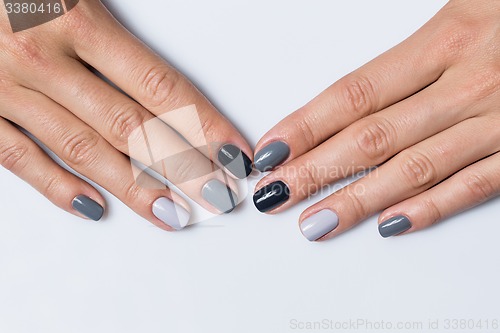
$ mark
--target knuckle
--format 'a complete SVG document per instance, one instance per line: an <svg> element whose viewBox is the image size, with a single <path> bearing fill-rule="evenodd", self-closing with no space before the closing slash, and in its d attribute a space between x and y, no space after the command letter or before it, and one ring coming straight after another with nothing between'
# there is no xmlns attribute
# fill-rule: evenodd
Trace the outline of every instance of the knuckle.
<svg viewBox="0 0 500 333"><path fill-rule="evenodd" d="M295 123L299 133L301 133L302 136L304 141L308 147L315 147L319 142L316 136L316 132L313 128L313 125L311 125L310 120L306 117L301 119Z"/></svg>
<svg viewBox="0 0 500 333"><path fill-rule="evenodd" d="M22 35L15 38L12 38L9 43L9 50L15 60L19 64L23 67L31 68L35 68L39 72L44 72L48 70L53 60L51 58L46 52L47 49L42 47L35 39L26 35Z"/></svg>
<svg viewBox="0 0 500 333"><path fill-rule="evenodd" d="M7 99L4 97L8 96L16 85L14 83L5 73L0 70L0 97L1 95L3 100Z"/></svg>
<svg viewBox="0 0 500 333"><path fill-rule="evenodd" d="M42 185L41 194L46 197L50 199L51 198L55 198L61 185L61 181L60 177L56 176L51 176L49 177L43 181Z"/></svg>
<svg viewBox="0 0 500 333"><path fill-rule="evenodd" d="M426 188L432 185L436 182L437 177L437 173L435 168L433 164L430 159L426 155L419 152L408 152L399 156L402 158L401 169L404 178L409 185L414 189L419 189Z"/></svg>
<svg viewBox="0 0 500 333"><path fill-rule="evenodd" d="M177 162L177 167L174 173L165 175L175 184L182 184L187 182L196 178L196 173L191 160L187 159L179 159Z"/></svg>
<svg viewBox="0 0 500 333"><path fill-rule="evenodd" d="M13 145L0 145L0 164L5 168L10 171L16 172L25 167L26 163L26 157L29 152L28 146L20 143L17 143Z"/></svg>
<svg viewBox="0 0 500 333"><path fill-rule="evenodd" d="M472 77L463 92L462 96L468 100L481 101L495 94L497 94L500 89L500 67L496 68L490 69L476 72Z"/></svg>
<svg viewBox="0 0 500 333"><path fill-rule="evenodd" d="M160 65L148 69L140 80L140 84L143 98L142 102L144 103L146 107L157 107L165 105L166 102L175 104L174 97L175 99L175 91L180 79L179 74L174 70L165 65Z"/></svg>
<svg viewBox="0 0 500 333"><path fill-rule="evenodd" d="M362 118L369 114L373 113L377 107L375 99L375 89L371 79L364 76L359 76L354 78L348 78L343 84L341 88L342 94L347 108L351 111L357 114L358 118Z"/></svg>
<svg viewBox="0 0 500 333"><path fill-rule="evenodd" d="M131 203L135 202L141 198L142 189L141 188L136 182L134 182L127 184L124 188L124 194L125 202Z"/></svg>
<svg viewBox="0 0 500 333"><path fill-rule="evenodd" d="M355 220L361 220L367 217L368 215L368 209L365 205L363 201L354 193L350 191L345 191L346 195L351 207L354 214Z"/></svg>
<svg viewBox="0 0 500 333"><path fill-rule="evenodd" d="M64 24L66 34L72 35L78 40L88 42L96 38L99 31L98 17L106 12L99 13L93 10L94 6L90 5L88 1L80 1L78 5L71 9L67 14L63 16Z"/></svg>
<svg viewBox="0 0 500 333"><path fill-rule="evenodd" d="M428 213L429 217L429 225L432 225L436 223L442 219L442 214L440 210L436 204L432 199L426 199L422 201L424 210Z"/></svg>
<svg viewBox="0 0 500 333"><path fill-rule="evenodd" d="M491 181L486 177L482 175L470 175L466 177L464 182L468 191L472 196L476 203L480 203L490 198L495 195L498 190L493 185Z"/></svg>
<svg viewBox="0 0 500 333"><path fill-rule="evenodd" d="M201 115L200 113L200 119L199 119L201 127L202 132L197 134L201 135L200 134L205 136L205 138L215 137L218 135L211 135L216 133L213 132L218 130L216 129L218 128L216 123L214 123L215 119L209 115ZM196 133L190 133L192 137L196 137Z"/></svg>
<svg viewBox="0 0 500 333"><path fill-rule="evenodd" d="M137 107L133 105L127 105L123 106L114 107L110 112L109 125L110 130L110 134L112 139L116 145L121 146L127 145L129 138L135 130L143 124L145 120L145 117L142 111Z"/></svg>
<svg viewBox="0 0 500 333"><path fill-rule="evenodd" d="M307 161L303 167L304 173L300 175L300 179L304 178L303 179L302 183L308 186L300 191L302 197L306 197L315 192L319 190L323 183L323 179L320 174L319 169L313 161Z"/></svg>
<svg viewBox="0 0 500 333"><path fill-rule="evenodd" d="M444 32L441 43L439 43L442 51L446 57L458 57L462 55L472 44L474 39L472 31L464 29L458 26L453 25Z"/></svg>
<svg viewBox="0 0 500 333"><path fill-rule="evenodd" d="M69 133L63 138L62 142L64 147L62 152L63 156L63 159L71 165L76 166L92 164L97 158L97 153L96 149L100 142L100 136L96 133L90 130L73 133Z"/></svg>
<svg viewBox="0 0 500 333"><path fill-rule="evenodd" d="M370 161L376 164L383 161L392 155L396 132L391 124L387 120L381 119L371 120L363 122L360 131L355 136L355 140L358 150Z"/></svg>
<svg viewBox="0 0 500 333"><path fill-rule="evenodd" d="M163 169L166 174L164 176L169 179L172 183L178 186L199 178L210 174L217 170L216 166L209 160L200 154L197 150L193 148L182 153L163 160Z"/></svg>

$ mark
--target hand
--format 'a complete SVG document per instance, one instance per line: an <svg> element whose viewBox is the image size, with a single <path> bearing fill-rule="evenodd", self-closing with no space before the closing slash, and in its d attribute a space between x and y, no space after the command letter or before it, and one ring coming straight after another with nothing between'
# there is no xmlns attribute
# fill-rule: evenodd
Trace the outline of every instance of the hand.
<svg viewBox="0 0 500 333"><path fill-rule="evenodd" d="M476 205L500 193L500 2L487 0L475 1L452 0L432 19L409 39L337 82L309 103L279 123L262 138L256 147L255 164L261 170L275 170L258 184L254 202L261 212L278 213L305 199L322 187L357 172L381 165L376 171L304 211L300 218L300 228L306 238L313 241L331 238L355 226L362 220L384 209L379 218L379 232L385 237L423 229L451 215Z"/></svg>
<svg viewBox="0 0 500 333"><path fill-rule="evenodd" d="M181 230L189 221L190 208L187 202L154 179L131 165L130 157L160 173L196 202L213 213L230 212L238 202L235 181L224 172L222 167L234 178L245 178L251 170L250 147L233 126L182 76L122 27L98 0L82 1L66 14L43 25L13 33L5 12L5 7L0 8L0 161L2 165L29 183L59 207L84 218L99 220L104 213L104 198L86 182L55 164L20 128L24 129L42 142L68 165L82 175L102 186L147 220L166 230ZM86 65L91 66L127 94L127 96L89 70Z"/></svg>

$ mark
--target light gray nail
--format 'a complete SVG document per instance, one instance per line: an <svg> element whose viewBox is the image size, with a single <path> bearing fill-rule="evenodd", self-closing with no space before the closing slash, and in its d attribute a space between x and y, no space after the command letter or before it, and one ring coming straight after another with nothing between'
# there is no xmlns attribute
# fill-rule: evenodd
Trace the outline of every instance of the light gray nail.
<svg viewBox="0 0 500 333"><path fill-rule="evenodd" d="M283 162L289 157L290 153L290 147L284 142L278 141L268 145L259 151L256 155L254 164L257 169L263 172L272 170L275 167L279 165Z"/></svg>
<svg viewBox="0 0 500 333"><path fill-rule="evenodd" d="M238 199L235 193L225 184L217 179L213 179L208 182L203 186L202 193L203 198L213 206L220 211L224 213L230 213L236 206Z"/></svg>
<svg viewBox="0 0 500 333"><path fill-rule="evenodd" d="M167 225L175 229L176 230L180 230L187 226L190 218L190 215L188 211L179 205L175 204L172 200L162 197L154 201L152 210L154 215L160 220Z"/></svg>
<svg viewBox="0 0 500 333"><path fill-rule="evenodd" d="M326 209L320 211L317 213L306 219L301 223L300 227L303 234L309 241L315 241L329 233L337 228L339 224L339 219L336 213L330 210Z"/></svg>
<svg viewBox="0 0 500 333"><path fill-rule="evenodd" d="M104 213L104 208L100 204L88 197L83 195L80 195L73 199L72 203L72 207L77 211L88 218L98 222L102 217Z"/></svg>
<svg viewBox="0 0 500 333"><path fill-rule="evenodd" d="M410 229L412 225L411 221L405 216L396 216L389 219L380 224L378 228L381 236L385 238L397 235L402 233Z"/></svg>

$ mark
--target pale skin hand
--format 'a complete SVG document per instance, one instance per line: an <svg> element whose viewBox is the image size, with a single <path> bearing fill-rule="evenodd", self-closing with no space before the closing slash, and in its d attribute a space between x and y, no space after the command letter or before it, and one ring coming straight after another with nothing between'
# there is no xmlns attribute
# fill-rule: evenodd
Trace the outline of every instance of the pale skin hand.
<svg viewBox="0 0 500 333"><path fill-rule="evenodd" d="M380 211L379 224L397 217L403 217L412 222L404 232L413 232L430 226L438 221L499 195L500 188L500 2L487 0L476 1L452 0L431 20L407 40L334 84L309 103L280 122L261 139L256 148L257 153L271 142L281 141L288 144L290 151L288 158L257 185L257 189L280 180L289 186L290 198L269 212L278 213L305 199L318 188L338 180L344 170L359 170L381 165L372 177L367 177L308 208L300 217L299 225L304 229L304 222L322 210L334 212L338 218L338 226L332 231L334 215L330 213L323 216L323 231L309 238L316 240L329 239L351 228L368 217Z"/></svg>
<svg viewBox="0 0 500 333"><path fill-rule="evenodd" d="M192 149L188 156L170 162L175 173L166 176L186 194L202 206L215 213L221 212L202 196L202 187L212 179L227 181L232 188L234 184L221 169L213 168L213 162L218 165L217 153L222 144L231 144L240 148L246 155L251 156L251 148L237 131L196 89L190 82L134 37L116 21L98 0L82 0L75 8L60 18L28 30L12 33L4 7L0 11L0 163L30 184L58 206L73 214L85 217L73 207L73 199L82 194L104 207L104 199L92 186L58 166L32 141L13 124L18 125L34 135L73 169L102 186L143 217L164 230L174 230L153 212L153 205L158 198L172 199L189 212L189 207L185 201L149 176L142 175L140 183L136 182L129 159L129 136L143 124L170 111L191 105L196 105L203 133L193 132L193 125L177 121L173 126L194 148L209 144L209 149L199 151ZM154 132L155 139L149 145L153 151L162 151L163 156L169 156L192 146L179 139L174 130L160 124L160 129ZM96 69L131 97L126 96L91 72L86 65ZM199 176L190 178L192 171ZM197 167L204 170L190 170Z"/></svg>

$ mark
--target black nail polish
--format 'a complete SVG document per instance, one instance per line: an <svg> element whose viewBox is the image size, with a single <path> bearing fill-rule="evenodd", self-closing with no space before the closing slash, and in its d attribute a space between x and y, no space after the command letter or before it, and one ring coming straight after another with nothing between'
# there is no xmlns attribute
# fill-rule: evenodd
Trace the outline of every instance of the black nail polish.
<svg viewBox="0 0 500 333"><path fill-rule="evenodd" d="M80 195L73 199L72 203L72 207L77 211L86 217L90 219L95 221L99 221L102 217L104 213L103 207L95 201L88 197L83 195Z"/></svg>
<svg viewBox="0 0 500 333"><path fill-rule="evenodd" d="M264 213L272 210L280 206L285 203L289 199L290 195L290 191L288 187L283 181L277 181L264 187L255 193L253 197L254 204L259 211Z"/></svg>
<svg viewBox="0 0 500 333"><path fill-rule="evenodd" d="M236 177L240 179L243 179L249 176L252 171L252 162L248 156L244 153L237 147L230 144L226 144L219 150L218 157L219 162L230 172Z"/></svg>
<svg viewBox="0 0 500 333"><path fill-rule="evenodd" d="M385 238L397 235L402 233L410 229L412 225L411 221L405 216L396 216L389 219L380 224L378 228L381 236Z"/></svg>

